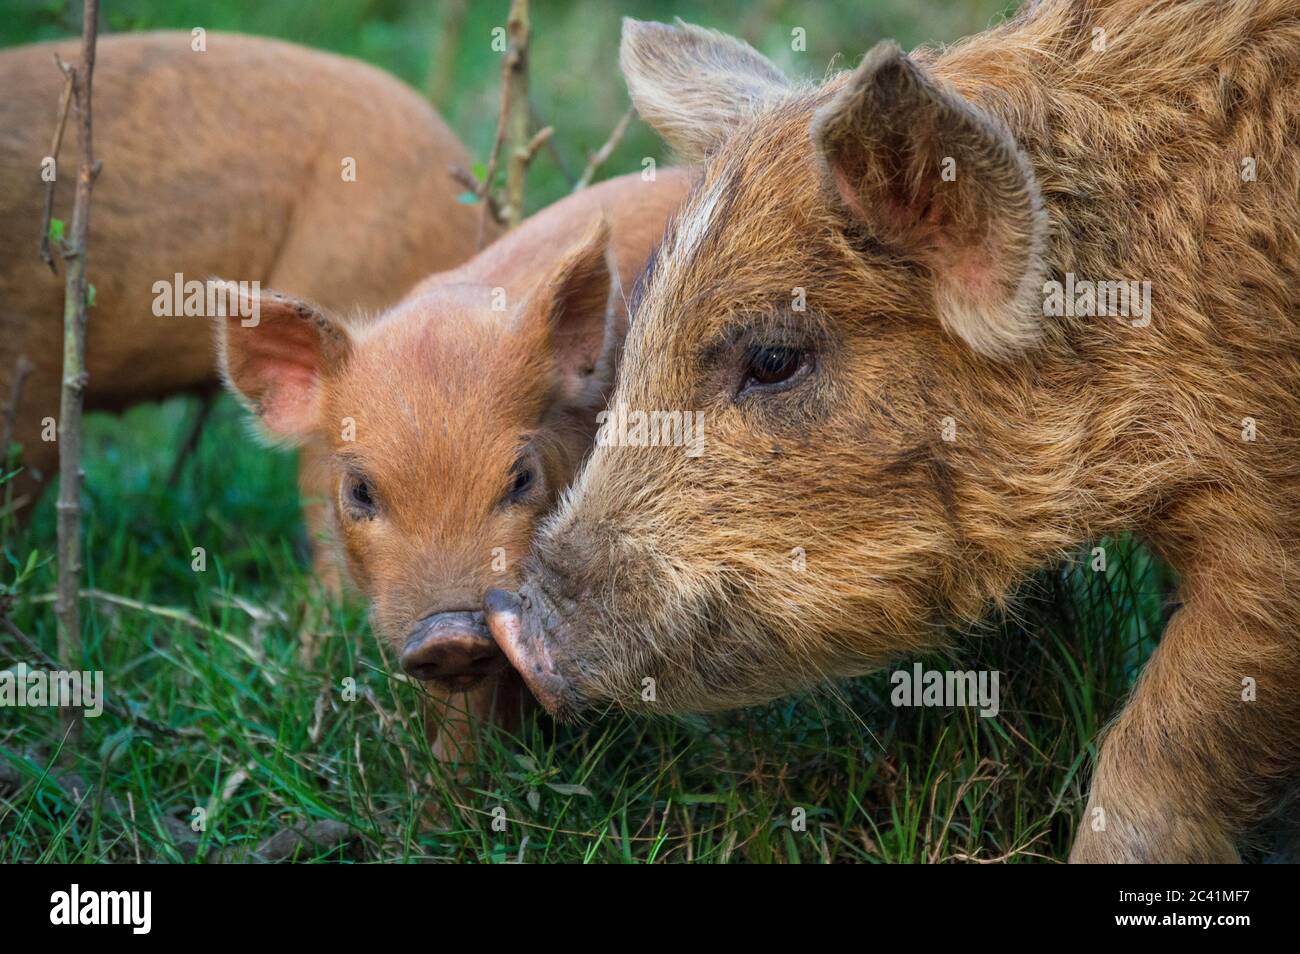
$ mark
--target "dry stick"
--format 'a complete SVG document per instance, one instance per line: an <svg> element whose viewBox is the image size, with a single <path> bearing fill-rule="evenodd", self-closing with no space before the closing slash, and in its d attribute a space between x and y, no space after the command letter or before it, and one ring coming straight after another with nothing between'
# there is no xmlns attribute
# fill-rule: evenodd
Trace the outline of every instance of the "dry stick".
<svg viewBox="0 0 1300 954"><path fill-rule="evenodd" d="M50 250L49 230L52 221L57 175L57 165L73 91L74 71L70 71L55 52L54 56L56 64L65 73L65 81L60 103L59 121L54 135L50 154L55 164L54 177L47 182L40 240L40 254L42 259L49 267L52 273L57 274L57 266Z"/></svg>
<svg viewBox="0 0 1300 954"><path fill-rule="evenodd" d="M535 152L529 132L530 118L528 95L528 46L530 35L528 0L512 0L506 28L507 42L507 69L510 81L503 85L503 103L506 115L505 130L507 151L505 216L507 229L516 226L523 219L527 168Z"/></svg>
<svg viewBox="0 0 1300 954"><path fill-rule="evenodd" d="M492 198L492 190L498 166L500 154L506 131L509 90L512 79L512 52L508 49L504 61L502 75L502 86L497 125L483 180L477 186L476 193L483 204L480 216L476 247L481 249L484 245L486 217L491 214L498 223L505 223L504 212Z"/></svg>
<svg viewBox="0 0 1300 954"><path fill-rule="evenodd" d="M590 157L578 181L572 191L576 193L589 185L599 167L606 162L625 134L635 113L635 107L629 107L614 128L606 142L594 153Z"/></svg>
<svg viewBox="0 0 1300 954"><path fill-rule="evenodd" d="M550 142L552 129L548 128L531 137L528 132L531 114L528 98L527 53L530 31L527 0L512 0L506 28L507 48L503 59L501 91L496 129L483 180L477 183L475 193L484 204L480 217L477 245L481 249L484 243L486 218L491 215L508 229L518 224L524 213L524 197L527 168L539 149ZM491 195L504 148L506 152L506 186L504 200L493 201ZM453 169L453 175L463 180L464 172Z"/></svg>
<svg viewBox="0 0 1300 954"><path fill-rule="evenodd" d="M92 96L97 28L98 0L84 0L81 68L64 67L65 74L72 78L73 98L78 112L81 159L78 170L70 241L62 252L67 265L64 314L63 374L59 424L60 489L57 504L58 596L55 608L58 625L59 661L66 670L76 670L81 653L80 609L78 595L81 572L81 420L86 383L85 340L87 313L86 257L92 186L100 168L93 155L92 128ZM78 709L63 709L62 714L74 742L80 734L81 715Z"/></svg>
<svg viewBox="0 0 1300 954"><path fill-rule="evenodd" d="M102 702L104 709L123 720L140 726L152 732L172 738L191 737L206 740L207 736L197 729L176 729L135 713L128 706L124 706L105 698ZM22 645L34 658L49 669L58 669L57 664L40 647L36 642L19 628L7 616L0 620L0 626Z"/></svg>
<svg viewBox="0 0 1300 954"><path fill-rule="evenodd" d="M448 169L452 179L472 193L484 203L484 212L490 215L495 223L500 224L504 221L496 199L470 171L458 165L453 164ZM482 246L482 221L480 221L480 229L478 241L478 246Z"/></svg>
<svg viewBox="0 0 1300 954"><path fill-rule="evenodd" d="M560 152L556 147L554 139L549 139L544 146L571 189L576 183L575 176ZM541 125L541 119L535 104L530 104L530 121L537 125Z"/></svg>
<svg viewBox="0 0 1300 954"><path fill-rule="evenodd" d="M530 164L540 150L552 140L554 130L552 126L547 126L536 133L529 141L523 150L524 166Z"/></svg>

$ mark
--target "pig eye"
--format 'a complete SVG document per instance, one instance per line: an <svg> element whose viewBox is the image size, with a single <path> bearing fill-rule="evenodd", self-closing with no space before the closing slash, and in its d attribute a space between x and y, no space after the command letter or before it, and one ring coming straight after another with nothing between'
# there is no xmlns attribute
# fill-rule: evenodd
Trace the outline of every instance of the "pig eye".
<svg viewBox="0 0 1300 954"><path fill-rule="evenodd" d="M513 501L519 499L532 487L535 478L533 469L526 461L521 461L514 467L512 483L508 498Z"/></svg>
<svg viewBox="0 0 1300 954"><path fill-rule="evenodd" d="M505 492L499 502L499 506L508 506L537 497L538 486L543 482L544 475L539 467L540 459L535 449L526 442L518 452L518 456L509 474L509 482Z"/></svg>
<svg viewBox="0 0 1300 954"><path fill-rule="evenodd" d="M811 367L811 353L801 349L781 346L758 346L746 352L738 396L751 391L764 391L771 392L783 390L791 386L805 375Z"/></svg>
<svg viewBox="0 0 1300 954"><path fill-rule="evenodd" d="M371 519L376 515L377 509L374 492L369 482L363 477L357 474L349 473L343 479L343 494L345 509L354 519Z"/></svg>

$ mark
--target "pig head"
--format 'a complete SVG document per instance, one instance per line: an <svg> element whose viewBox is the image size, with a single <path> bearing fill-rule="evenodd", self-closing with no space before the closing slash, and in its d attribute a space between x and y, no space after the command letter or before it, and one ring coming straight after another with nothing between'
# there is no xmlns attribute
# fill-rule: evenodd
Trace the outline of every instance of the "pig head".
<svg viewBox="0 0 1300 954"><path fill-rule="evenodd" d="M610 411L636 423L601 440L556 513L544 524L522 587L488 596L489 627L544 704L562 716L605 705L664 712L737 706L857 673L931 643L1000 604L1025 575L1109 533L1140 534L1179 574L1181 606L1103 743L1072 858L1087 861L1233 861L1234 839L1279 802L1284 781L1300 772L1300 601L1300 423L1299 229L1300 34L1293 1L1238 7L1120 3L1090 6L1091 23L1118 41L1096 47L1070 3L1037 3L1011 23L939 53L880 44L855 69L816 87L787 83L770 63L740 42L698 28L626 23L621 60L637 109L686 155L703 158L702 174L642 282ZM701 416L704 440L683 449L646 421L670 411ZM1076 280L1145 286L1126 307L1070 291Z"/></svg>
<svg viewBox="0 0 1300 954"><path fill-rule="evenodd" d="M667 215L682 199L690 178L680 170L664 169L651 179L627 175L583 190L534 216L460 268L431 276L414 288L399 305L370 322L350 323L304 302L263 294L259 322L228 318L217 331L224 377L272 442L321 446L331 502L331 525L352 579L368 600L375 630L405 671L448 699L449 716L434 751L464 756L468 718L505 717L518 683L483 623L482 602L486 589L515 585L535 527L558 501L593 441L596 414L608 395L626 329L625 289L660 238Z"/></svg>
<svg viewBox="0 0 1300 954"><path fill-rule="evenodd" d="M468 689L504 664L482 621L481 594L525 555L534 525L558 497L590 443L593 417L612 376L612 358L622 338L609 329L611 281L607 261L608 227L598 218L521 300L494 312L491 286L451 283L436 289L423 285L381 319L355 328L306 302L263 294L256 327L235 316L219 327L218 346L228 387L250 408L269 440L293 445L316 439L328 446L332 472L334 525L352 579L370 601L373 624L409 674L451 689Z"/></svg>
<svg viewBox="0 0 1300 954"><path fill-rule="evenodd" d="M532 569L519 593L492 593L487 608L503 645L543 703L562 715L590 705L705 710L748 704L873 668L893 654L933 642L954 614L977 612L997 584L961 568L972 538L954 519L955 482L962 478L941 436L943 416L960 415L953 383L967 368L996 363L1031 346L1041 333L1033 312L1047 225L1033 176L1005 127L935 84L894 47L881 47L855 73L819 90L799 89L747 45L707 30L628 23L621 56L637 108L686 155L709 160L638 290L623 368L609 406L612 414L690 413L703 423L702 452L635 439L601 441L561 507L540 533ZM941 193L916 181L943 148L954 152L965 174L958 188ZM729 84L739 91L735 100L719 98ZM709 69L686 69L695 54Z"/></svg>

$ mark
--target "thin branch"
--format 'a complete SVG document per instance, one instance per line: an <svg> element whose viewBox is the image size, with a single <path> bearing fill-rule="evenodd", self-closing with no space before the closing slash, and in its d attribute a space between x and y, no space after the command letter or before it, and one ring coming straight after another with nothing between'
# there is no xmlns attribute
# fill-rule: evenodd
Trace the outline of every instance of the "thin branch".
<svg viewBox="0 0 1300 954"><path fill-rule="evenodd" d="M557 148L554 138L547 140L544 147L561 173L567 184L571 188L575 185L576 179L572 170L563 156ZM533 124L541 126L542 122L535 104L530 103L530 120Z"/></svg>
<svg viewBox="0 0 1300 954"><path fill-rule="evenodd" d="M600 166L607 161L624 136L635 113L635 107L629 107L614 128L606 142L594 153L590 157L580 177L572 191L576 193L589 185Z"/></svg>
<svg viewBox="0 0 1300 954"><path fill-rule="evenodd" d="M481 212L476 246L481 249L484 245L486 216L492 215L500 222L506 222L503 212L497 204L495 209L490 207L487 200L491 194L506 133L509 99L515 56L513 49L508 47L502 69L502 84L497 123L492 146L486 165L484 178L475 192L484 204Z"/></svg>
<svg viewBox="0 0 1300 954"><path fill-rule="evenodd" d="M472 172L458 165L450 165L449 170L452 179L472 193L481 201L485 203L485 209L491 216L494 222L499 225L504 222L499 206L495 197L489 190L485 190L482 184ZM479 247L482 243L482 232L480 228Z"/></svg>
<svg viewBox="0 0 1300 954"><path fill-rule="evenodd" d="M207 735L194 728L176 729L138 714L129 706L124 706L105 697L102 701L103 708L124 721L137 725L152 732L172 738L192 737L206 739ZM43 651L39 645L6 616L0 622L0 626L24 647L41 665L50 670L59 670L59 664Z"/></svg>
<svg viewBox="0 0 1300 954"><path fill-rule="evenodd" d="M57 179L58 156L60 152L76 79L76 69L64 63L56 52L54 56L56 64L65 76L65 81L59 111L59 118L49 155L55 163L54 177L47 182L40 240L40 255L53 274L57 274L57 267L50 250L49 230L52 221Z"/></svg>
<svg viewBox="0 0 1300 954"><path fill-rule="evenodd" d="M507 151L505 216L508 229L518 225L524 216L526 175L531 157L530 115L528 96L528 48L531 32L528 0L512 0L506 27L508 49L506 70L511 82L503 82L503 100L506 118L505 129Z"/></svg>
<svg viewBox="0 0 1300 954"><path fill-rule="evenodd" d="M528 0L512 0L506 26L507 47L503 57L501 88L496 128L483 179L476 184L475 194L483 203L479 225L478 248L484 245L487 216L491 216L511 229L522 220L525 209L525 186L528 166L541 148L551 142L552 129L548 128L530 136L531 112L528 96L528 46L530 38ZM503 197L493 201L491 196L504 157L506 181Z"/></svg>
<svg viewBox="0 0 1300 954"><path fill-rule="evenodd" d="M529 141L524 150L525 164L530 164L540 149L551 141L554 131L553 126L547 126L534 135Z"/></svg>
<svg viewBox="0 0 1300 954"><path fill-rule="evenodd" d="M81 626L79 592L81 573L81 421L86 383L85 347L87 312L87 289L86 266L92 188L100 167L93 155L92 120L92 98L97 32L98 0L84 0L81 64L73 77L72 96L78 112L80 157L70 238L63 251L66 267L62 388L59 421L59 453L60 485L57 503L58 597L55 608L58 625L59 660L63 669L76 670L81 656ZM62 711L72 740L80 735L81 711L67 708Z"/></svg>

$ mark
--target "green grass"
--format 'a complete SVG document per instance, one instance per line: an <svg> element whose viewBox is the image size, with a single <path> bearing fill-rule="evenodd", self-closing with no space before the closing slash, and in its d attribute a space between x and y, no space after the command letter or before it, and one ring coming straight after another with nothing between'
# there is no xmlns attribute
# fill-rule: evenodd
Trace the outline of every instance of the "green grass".
<svg viewBox="0 0 1300 954"><path fill-rule="evenodd" d="M0 861L127 861L244 855L287 824L328 819L345 822L356 835L345 851L305 852L304 859L487 861L603 861L899 862L1062 859L1080 814L1097 732L1119 706L1163 622L1164 571L1129 541L1113 541L1106 575L1085 566L1045 573L1027 588L1013 619L997 621L926 665L1001 671L1001 716L982 720L970 709L899 709L890 705L888 673L715 719L608 719L586 728L555 727L537 716L515 735L490 735L480 765L462 783L448 784L424 744L417 687L391 676L358 606L326 602L311 582L298 512L293 459L254 446L233 403L221 401L174 491L165 482L195 400L177 399L87 421L86 570L88 586L146 606L87 601L84 611L84 667L105 671L110 699L183 734L174 737L109 713L89 723L76 749L61 747L58 714L48 709L0 709L0 828ZM615 68L618 14L699 20L749 36L790 71L819 77L833 56L848 64L879 38L950 40L987 24L1000 3L897 1L822 4L713 4L705 16L677 2L555 3L535 3L534 93L539 120L556 125L556 153L541 157L531 194L535 205L558 197L627 105ZM108 14L112 29L203 26L275 35L373 60L425 89L440 10L437 5L393 0L340 0L331 4L117 0ZM471 3L453 60L444 113L480 157L490 143L499 62L487 40L506 3ZM6 537L3 584L14 600L13 621L50 653L54 649L53 494L27 527ZM77 22L76 5L20 0L0 23L0 46L69 34ZM636 126L603 174L638 168L641 155L663 155L650 131ZM306 629L319 633L319 653L306 663L297 648ZM40 663L1 634L0 659ZM807 29L808 53L789 51L789 30ZM196 807L207 810L206 831L186 834ZM190 569L194 546L207 552L206 572Z"/></svg>
<svg viewBox="0 0 1300 954"><path fill-rule="evenodd" d="M221 400L174 493L164 487L176 442L197 402L178 399L116 417L92 416L87 443L87 573L89 586L154 606L148 611L89 601L85 621L85 668L105 671L110 698L187 735L174 739L108 713L89 721L78 751L61 753L59 721L53 709L7 709L0 720L0 748L24 782L0 798L0 861L123 861L189 857L168 832L165 816L188 823L195 808L209 809L200 853L245 852L287 824L331 818L347 823L357 834L345 857L370 860L507 861L520 856L533 861L919 861L1062 858L1081 808L1093 738L1122 698L1161 624L1162 573L1142 551L1125 542L1109 546L1110 570L1096 575L1085 565L1040 577L1017 605L1017 614L926 665L1001 671L1001 716L983 720L971 709L899 709L890 705L887 673L826 691L712 719L609 719L586 728L555 727L539 715L517 733L490 736L483 762L463 784L447 784L424 744L417 688L390 676L359 606L322 603L305 568L291 457L255 448L233 403ZM9 582L35 549L38 565L19 585L14 621L49 651L56 644L53 617L42 598L54 588L52 499L45 499L30 527L6 544ZM59 785L59 756L69 758L90 794L81 799ZM311 626L321 634L319 655L307 664L299 658L299 636ZM201 628L162 615L159 607L178 609L202 622ZM206 572L190 569L195 545L209 554ZM423 823L431 804L442 809L443 827ZM491 826L497 808L505 811L505 832ZM223 801L219 794L240 774L247 776ZM805 832L791 824L799 807L807 816ZM348 678L356 680L355 702L343 698Z"/></svg>

